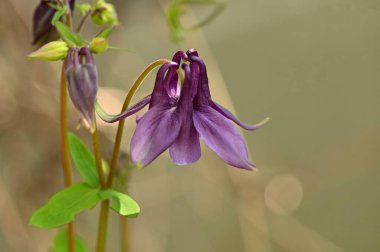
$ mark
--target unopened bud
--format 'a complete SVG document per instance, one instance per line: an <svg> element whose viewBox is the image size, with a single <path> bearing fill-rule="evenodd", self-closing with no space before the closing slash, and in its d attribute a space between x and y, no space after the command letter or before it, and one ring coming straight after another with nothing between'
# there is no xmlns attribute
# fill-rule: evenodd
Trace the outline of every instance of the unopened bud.
<svg viewBox="0 0 380 252"><path fill-rule="evenodd" d="M32 44L37 46L41 46L46 43L51 41L58 40L59 36L55 28L51 23L52 20L57 10L50 5L58 3L56 0L41 0L40 4L39 4L35 10L33 18L33 40ZM75 0L69 0L69 4L71 11L74 11Z"/></svg>
<svg viewBox="0 0 380 252"><path fill-rule="evenodd" d="M98 37L96 37L90 42L89 47L90 51L93 53L98 54L103 52L107 50L108 48L108 43L106 39L104 38Z"/></svg>
<svg viewBox="0 0 380 252"><path fill-rule="evenodd" d="M100 0L95 4L95 9L92 15L91 16L93 22L98 25L114 25L118 23L118 19L117 14L113 5L104 1L105 0Z"/></svg>
<svg viewBox="0 0 380 252"><path fill-rule="evenodd" d="M79 48L70 49L66 59L66 76L68 83L68 88L70 97L74 105L81 115L84 122L91 132L95 129L95 100L97 95L98 85L98 77L97 70L94 59L88 47Z"/></svg>
<svg viewBox="0 0 380 252"><path fill-rule="evenodd" d="M49 61L55 61L63 59L66 57L68 51L68 47L66 43L62 41L54 41L46 44L37 50L28 55L29 58L42 60Z"/></svg>

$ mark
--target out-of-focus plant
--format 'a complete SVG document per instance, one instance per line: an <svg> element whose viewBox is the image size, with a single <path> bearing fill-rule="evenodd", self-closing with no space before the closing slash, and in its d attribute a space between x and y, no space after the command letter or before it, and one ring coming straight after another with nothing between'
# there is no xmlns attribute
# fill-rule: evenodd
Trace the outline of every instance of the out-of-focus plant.
<svg viewBox="0 0 380 252"><path fill-rule="evenodd" d="M170 31L170 36L173 42L178 43L182 42L184 38L184 32L198 29L204 26L210 22L218 16L222 12L226 5L225 0L170 0L166 6L165 13L167 21ZM191 5L198 5L209 6L213 8L213 11L205 18L197 24L189 25L186 26L182 24L181 19L182 16L185 15L187 10Z"/></svg>
<svg viewBox="0 0 380 252"><path fill-rule="evenodd" d="M188 164L196 162L201 157L200 138L228 164L240 168L251 170L255 167L249 160L244 141L232 122L248 130L255 130L263 125L267 120L255 125L247 125L240 122L227 110L212 100L209 88L206 66L195 49L175 53L172 60L161 59L149 64L136 80L129 91L119 115L110 115L105 112L97 101L98 79L98 71L94 56L114 48L109 46L108 39L118 22L115 6L103 0L75 5L82 18L73 30L72 14L74 1L64 0L42 0L36 11L34 22L39 28L34 30L35 42L38 41L39 48L30 54L29 58L47 61L62 61L60 113L62 159L65 188L55 194L39 209L31 215L30 224L40 228L56 228L67 224L67 228L60 231L54 240L51 251L88 251L87 247L75 232L73 223L77 214L101 204L96 245L96 251L101 252L105 251L109 208L124 217L137 217L140 212L140 208L136 201L126 194L120 186L126 183L125 173L116 173L125 118L138 112L148 104L149 111L138 119L138 123L131 142L131 161L138 167L145 167L168 148L175 164ZM96 113L103 120L110 123L118 121L118 129L115 139L112 158L109 165L102 158L98 136ZM92 139L92 153L78 136L68 131L67 92L79 114L82 122ZM130 107L130 102L147 75L159 66L153 93ZM102 29L97 35L89 39L82 38L81 31L89 18ZM179 8L185 4L195 3L220 4L215 1L196 1L177 1L171 8ZM74 184L70 163L70 156L82 180ZM43 16L41 9L49 13ZM202 27L206 20L197 25ZM50 39L41 40L45 35ZM126 247L121 251L127 251Z"/></svg>

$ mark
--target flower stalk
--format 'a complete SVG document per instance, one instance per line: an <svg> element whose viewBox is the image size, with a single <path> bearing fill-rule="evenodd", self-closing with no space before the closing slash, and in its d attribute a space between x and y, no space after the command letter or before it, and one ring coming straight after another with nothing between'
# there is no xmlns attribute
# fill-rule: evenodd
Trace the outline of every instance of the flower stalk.
<svg viewBox="0 0 380 252"><path fill-rule="evenodd" d="M113 153L111 161L110 170L105 188L109 188L112 187L113 181L115 174L117 166L117 162L119 157L120 151L121 142L125 123L125 119L119 120L119 122L115 139ZM106 243L105 245L106 240L109 210L110 200L104 200L101 205L100 213L99 218L98 237L97 248L96 252L103 252L105 249ZM126 110L129 106L132 99L141 85L143 81L152 70L159 66L172 61L166 59L162 59L156 61L152 63L141 73L132 86L127 95L122 108L122 111ZM125 248L128 246L124 245L123 247ZM126 251L125 249L121 251ZM126 237L123 238L126 239Z"/></svg>
<svg viewBox="0 0 380 252"><path fill-rule="evenodd" d="M67 133L68 134L67 97L67 83L65 73L66 61L64 61L62 65L61 76L61 135L61 139L62 145L61 149L62 153L62 159L64 174L65 182L65 186L68 187L72 184L72 176L73 178L70 162ZM67 234L68 252L75 252L75 235L74 222L72 222L67 225ZM71 28L72 24L72 19L70 5L69 0L64 0L67 7L66 20L67 25Z"/></svg>
<svg viewBox="0 0 380 252"><path fill-rule="evenodd" d="M68 146L68 140L67 135L68 131L67 102L67 84L65 74L65 69L66 61L63 62L61 73L61 78L60 101L60 122L61 129L60 127L61 139L61 149L62 161L64 177L64 181L65 187L69 187L72 183L73 177L71 168L70 164L70 160ZM72 222L67 225L67 239L69 252L74 252L74 223Z"/></svg>

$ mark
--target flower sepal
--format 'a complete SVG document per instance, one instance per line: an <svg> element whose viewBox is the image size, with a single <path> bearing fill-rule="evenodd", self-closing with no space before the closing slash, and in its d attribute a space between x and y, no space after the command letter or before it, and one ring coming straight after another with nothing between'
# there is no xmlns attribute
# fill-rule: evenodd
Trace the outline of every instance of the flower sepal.
<svg viewBox="0 0 380 252"><path fill-rule="evenodd" d="M106 51L109 47L109 45L107 39L100 37L96 37L90 42L89 47L90 51L93 53L98 54Z"/></svg>
<svg viewBox="0 0 380 252"><path fill-rule="evenodd" d="M46 44L37 50L28 55L29 58L33 59L37 59L45 61L56 61L61 60L65 58L69 49L67 44L63 41L53 41Z"/></svg>

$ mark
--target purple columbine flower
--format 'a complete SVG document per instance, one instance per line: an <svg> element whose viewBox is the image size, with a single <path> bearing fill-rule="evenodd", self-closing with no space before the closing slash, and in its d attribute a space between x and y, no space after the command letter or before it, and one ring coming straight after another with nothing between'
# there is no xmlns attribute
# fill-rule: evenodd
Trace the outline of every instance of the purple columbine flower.
<svg viewBox="0 0 380 252"><path fill-rule="evenodd" d="M68 88L70 97L74 105L81 114L84 122L92 132L95 128L95 110L94 106L98 88L98 79L97 68L93 56L88 47L79 48L70 49L66 58L66 76L68 83Z"/></svg>
<svg viewBox="0 0 380 252"><path fill-rule="evenodd" d="M126 111L108 122L112 122L133 114L149 103L149 110L139 120L134 134L131 141L131 158L133 162L147 165L169 147L171 159L177 164L188 164L196 162L201 157L200 136L210 148L225 162L232 166L249 170L256 166L249 161L247 149L244 140L232 122L247 130L255 130L261 127L264 122L254 125L243 124L226 109L212 100L209 88L206 66L194 48L185 53L179 51L173 58L173 62L163 65L158 71L153 92ZM190 63L181 63L185 74L185 78L182 90L178 84L178 76L177 71L181 59Z"/></svg>
<svg viewBox="0 0 380 252"><path fill-rule="evenodd" d="M32 44L41 46L51 41L58 40L59 36L55 28L51 23L51 22L56 11L51 5L53 4L57 4L57 0L41 0L40 4L37 7L34 13L33 20L33 36L34 36ZM69 0L69 4L72 12L74 10L75 0Z"/></svg>

